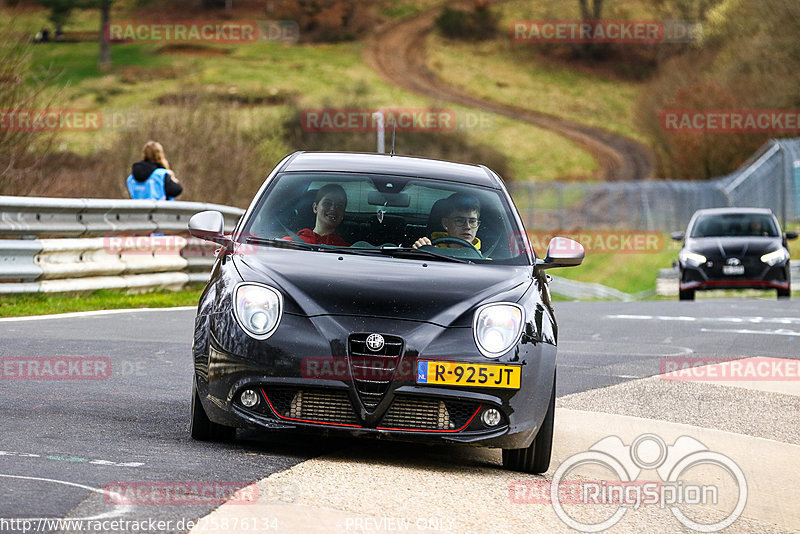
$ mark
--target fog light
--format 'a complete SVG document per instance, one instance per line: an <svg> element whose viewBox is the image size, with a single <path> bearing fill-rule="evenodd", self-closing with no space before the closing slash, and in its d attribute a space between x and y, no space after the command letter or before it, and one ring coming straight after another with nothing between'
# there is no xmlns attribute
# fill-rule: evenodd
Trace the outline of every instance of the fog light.
<svg viewBox="0 0 800 534"><path fill-rule="evenodd" d="M482 415L482 420L484 424L490 427L496 426L500 423L501 419L501 415L499 411L493 408L484 411Z"/></svg>
<svg viewBox="0 0 800 534"><path fill-rule="evenodd" d="M241 393L240 400L243 405L248 408L252 408L258 404L259 400L257 395L255 391L248 389Z"/></svg>

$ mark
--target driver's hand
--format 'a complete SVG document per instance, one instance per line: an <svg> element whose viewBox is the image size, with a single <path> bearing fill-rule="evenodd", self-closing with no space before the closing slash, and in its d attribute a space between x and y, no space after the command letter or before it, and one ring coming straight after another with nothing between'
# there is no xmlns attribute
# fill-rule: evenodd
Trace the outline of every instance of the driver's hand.
<svg viewBox="0 0 800 534"><path fill-rule="evenodd" d="M427 237L422 237L417 240L412 246L412 248L416 249L421 247L425 245L432 245L432 244L431 240Z"/></svg>

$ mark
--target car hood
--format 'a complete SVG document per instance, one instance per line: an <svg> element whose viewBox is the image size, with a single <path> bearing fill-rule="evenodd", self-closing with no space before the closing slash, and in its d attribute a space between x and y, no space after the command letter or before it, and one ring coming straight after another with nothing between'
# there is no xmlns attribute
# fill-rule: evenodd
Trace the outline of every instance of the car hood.
<svg viewBox="0 0 800 534"><path fill-rule="evenodd" d="M532 282L532 268L523 266L463 264L433 260L404 259L355 255L344 253L298 251L268 247L255 247L248 254L234 256L234 263L243 280L273 284L284 292L285 312L308 316L329 315L365 316L429 322L443 326L471 326L471 316L464 315L476 306L491 299L517 302Z"/></svg>
<svg viewBox="0 0 800 534"><path fill-rule="evenodd" d="M759 256L778 249L782 246L781 238L765 237L705 237L686 239L685 248L690 251L701 254L709 259L715 259L732 257Z"/></svg>

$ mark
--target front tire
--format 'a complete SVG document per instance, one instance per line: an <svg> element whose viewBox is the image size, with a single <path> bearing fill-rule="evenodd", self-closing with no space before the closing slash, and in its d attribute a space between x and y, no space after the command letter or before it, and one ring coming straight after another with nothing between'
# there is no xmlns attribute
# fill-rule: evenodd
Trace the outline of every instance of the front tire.
<svg viewBox="0 0 800 534"><path fill-rule="evenodd" d="M689 290L679 290L679 300L683 301L685 300L689 301L693 301L695 298L695 290L691 289Z"/></svg>
<svg viewBox="0 0 800 534"><path fill-rule="evenodd" d="M786 288L788 289L777 289L777 297L780 299L790 299L791 297L791 288Z"/></svg>
<svg viewBox="0 0 800 534"><path fill-rule="evenodd" d="M521 449L503 449L502 454L503 465L506 469L536 474L546 473L549 468L551 459L554 423L556 381L554 376L551 398L546 415L536 437L529 447Z"/></svg>
<svg viewBox="0 0 800 534"><path fill-rule="evenodd" d="M236 429L212 422L208 417L203 407L195 384L193 382L192 393L190 428L190 434L193 439L201 441L218 441L222 442L231 441L235 438Z"/></svg>

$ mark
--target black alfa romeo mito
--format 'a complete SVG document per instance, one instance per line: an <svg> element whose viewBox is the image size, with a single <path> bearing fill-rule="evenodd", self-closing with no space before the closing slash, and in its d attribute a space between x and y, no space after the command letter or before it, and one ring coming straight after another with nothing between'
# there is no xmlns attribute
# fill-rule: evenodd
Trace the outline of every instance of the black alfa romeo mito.
<svg viewBox="0 0 800 534"><path fill-rule="evenodd" d="M501 178L487 167L394 155L302 152L289 155L273 170L231 235L224 235L222 214L213 211L196 214L189 222L190 233L222 245L209 282L199 302L193 343L194 371L191 434L195 439L233 439L236 427L328 433L339 432L357 436L472 444L503 449L503 466L528 472L545 473L550 463L554 417L557 330L544 269L581 264L585 252L578 242L554 237L543 260L535 258L521 221Z"/></svg>

